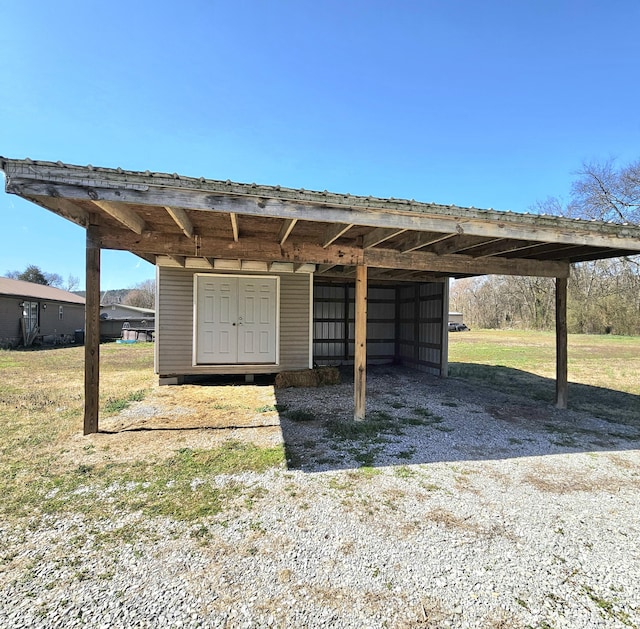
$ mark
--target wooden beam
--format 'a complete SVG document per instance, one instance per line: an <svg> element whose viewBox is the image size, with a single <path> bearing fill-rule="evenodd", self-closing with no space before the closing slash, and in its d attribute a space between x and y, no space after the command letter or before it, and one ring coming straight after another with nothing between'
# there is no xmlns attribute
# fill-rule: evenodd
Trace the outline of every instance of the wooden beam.
<svg viewBox="0 0 640 629"><path fill-rule="evenodd" d="M365 419L366 409L366 370L367 350L366 346L367 340L367 267L359 264L356 268L355 301L355 345L354 368L354 421L361 421Z"/></svg>
<svg viewBox="0 0 640 629"><path fill-rule="evenodd" d="M376 228L364 236L362 245L364 249L370 248L378 245L396 236L406 232L406 229L390 228Z"/></svg>
<svg viewBox="0 0 640 629"><path fill-rule="evenodd" d="M212 236L201 236L199 240L199 256L216 258L260 260L270 262L303 262L324 265L340 265L353 266L364 264L370 267L407 270L428 271L438 273L479 275L486 274L497 274L551 277L568 277L569 265L567 261L542 261L527 259L487 258L475 259L470 256L456 254L439 256L428 252L401 253L395 250L376 248L364 250L358 247L335 245L325 247L312 243L286 242L283 246L260 238L244 238L238 243ZM128 231L101 227L99 231L102 248L131 251L135 253L151 253L159 255L172 255L193 256L193 242L183 235L146 232L139 236Z"/></svg>
<svg viewBox="0 0 640 629"><path fill-rule="evenodd" d="M100 201L94 200L93 204L113 218L129 229L137 234L142 234L146 227L145 222L141 217L125 205L106 201Z"/></svg>
<svg viewBox="0 0 640 629"><path fill-rule="evenodd" d="M423 233L415 233L412 234L402 242L399 248L400 252L405 253L412 252L426 246L454 237L457 234L445 234Z"/></svg>
<svg viewBox="0 0 640 629"><path fill-rule="evenodd" d="M155 266L156 264L156 256L153 254L133 254L135 255Z"/></svg>
<svg viewBox="0 0 640 629"><path fill-rule="evenodd" d="M195 233L193 225L186 212L182 208L169 206L165 206L166 210L183 232L188 238L193 238Z"/></svg>
<svg viewBox="0 0 640 629"><path fill-rule="evenodd" d="M283 224L278 234L277 239L281 245L283 245L293 230L298 220L299 219L286 219Z"/></svg>
<svg viewBox="0 0 640 629"><path fill-rule="evenodd" d="M213 263L209 259L201 257L186 257L185 260L185 268L192 269L200 269L209 270L213 269Z"/></svg>
<svg viewBox="0 0 640 629"><path fill-rule="evenodd" d="M335 264L322 264L318 266L318 268L316 274L325 274L336 266Z"/></svg>
<svg viewBox="0 0 640 629"><path fill-rule="evenodd" d="M568 402L568 345L567 322L567 278L556 278L556 295L555 299L556 311L556 406L561 409L566 409Z"/></svg>
<svg viewBox="0 0 640 629"><path fill-rule="evenodd" d="M168 257L177 263L179 266L184 268L186 264L186 256L169 255Z"/></svg>
<svg viewBox="0 0 640 629"><path fill-rule="evenodd" d="M86 231L86 298L85 305L85 350L84 393L85 397L84 410L84 435L98 433L99 399L100 339L100 246L96 226L90 224Z"/></svg>
<svg viewBox="0 0 640 629"><path fill-rule="evenodd" d="M274 191L274 197L269 198L230 194L187 186L168 187L146 183L133 184L123 182L122 187L109 186L87 185L87 176L75 186L68 181L50 181L30 178L23 173L13 174L11 165L7 163L4 170L10 174L5 191L28 198L36 196L136 204L140 205L181 207L187 209L258 216L375 227L391 227L451 234L455 233L480 236L608 247L640 251L640 229L636 226L626 226L588 223L563 218L477 210L473 208L457 208L392 200L371 200L349 197L338 203L338 195L331 195L332 203L276 198L280 193Z"/></svg>
<svg viewBox="0 0 640 629"><path fill-rule="evenodd" d="M476 259L470 256L456 254L439 256L428 252L416 252L402 253L392 250L372 249L364 251L364 261L367 266L387 268L406 269L454 274L455 273L468 273L473 275L492 274L497 274L548 277L567 277L569 273L569 263L559 261L537 261L525 259L487 258Z"/></svg>
<svg viewBox="0 0 640 629"><path fill-rule="evenodd" d="M339 223L329 226L326 230L322 242L322 247L326 248L343 235L354 225L352 224L345 224Z"/></svg>
<svg viewBox="0 0 640 629"><path fill-rule="evenodd" d="M232 225L233 238L234 242L238 242L239 240L239 236L238 221L236 213L230 213L231 227Z"/></svg>
<svg viewBox="0 0 640 629"><path fill-rule="evenodd" d="M160 255L156 257L156 264L159 266L173 268L184 268L185 265L181 264L180 262L176 260L176 256L166 255Z"/></svg>
<svg viewBox="0 0 640 629"><path fill-rule="evenodd" d="M281 262L272 262L269 266L269 272L294 273L294 267L293 263Z"/></svg>

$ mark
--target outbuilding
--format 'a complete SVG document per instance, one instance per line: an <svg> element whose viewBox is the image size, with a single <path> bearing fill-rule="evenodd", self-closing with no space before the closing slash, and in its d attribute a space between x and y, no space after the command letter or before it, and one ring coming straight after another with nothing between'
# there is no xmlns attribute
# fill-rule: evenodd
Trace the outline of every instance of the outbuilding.
<svg viewBox="0 0 640 629"><path fill-rule="evenodd" d="M100 333L101 339L151 340L154 334L155 326L155 309L147 308L118 303L102 304L100 308Z"/></svg>
<svg viewBox="0 0 640 629"><path fill-rule="evenodd" d="M34 343L59 344L74 342L76 338L76 331L84 329L85 319L85 298L55 287L2 277L0 277L0 347L7 348L16 347L20 345L29 346Z"/></svg>
<svg viewBox="0 0 640 629"><path fill-rule="evenodd" d="M162 383L179 383L185 376L217 373L250 375L310 368L316 363L354 363L354 419L365 417L367 361L405 363L446 377L447 371L448 278L498 273L556 278L557 406L567 405L567 355L566 292L571 263L640 253L639 227L417 202L413 200L364 197L156 173L0 158L0 165L7 176L6 189L86 228L87 328L85 383L85 434L98 430L100 249L128 250L157 266L156 371Z"/></svg>

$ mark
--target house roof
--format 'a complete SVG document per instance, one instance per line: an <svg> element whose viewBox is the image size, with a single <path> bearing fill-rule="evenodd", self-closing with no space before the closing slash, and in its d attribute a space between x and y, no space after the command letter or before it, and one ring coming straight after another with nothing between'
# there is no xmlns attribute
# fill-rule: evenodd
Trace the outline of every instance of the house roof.
<svg viewBox="0 0 640 629"><path fill-rule="evenodd" d="M84 305L86 300L82 297L61 289L50 286L2 277L0 277L0 295L4 295L25 298L60 302L78 304Z"/></svg>
<svg viewBox="0 0 640 629"><path fill-rule="evenodd" d="M132 312L137 313L148 315L155 315L155 310L151 308L145 308L128 305L122 304L117 304L101 304L100 307L102 309L119 309L128 310Z"/></svg>
<svg viewBox="0 0 640 629"><path fill-rule="evenodd" d="M201 269L238 268L310 271L308 264L322 277L351 277L357 264L370 267L370 277L382 280L409 281L449 276L460 277L490 273L567 277L570 263L640 253L640 227L560 217L485 210L402 199L387 199L181 176L177 174L139 172L48 162L0 158L0 166L7 176L6 189L44 207L90 230L102 248L127 250L160 265Z"/></svg>

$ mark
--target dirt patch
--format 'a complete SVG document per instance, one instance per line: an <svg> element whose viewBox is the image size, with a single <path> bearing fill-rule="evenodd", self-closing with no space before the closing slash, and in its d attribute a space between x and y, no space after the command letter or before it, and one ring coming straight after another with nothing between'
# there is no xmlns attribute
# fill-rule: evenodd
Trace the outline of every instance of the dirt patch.
<svg viewBox="0 0 640 629"><path fill-rule="evenodd" d="M59 466L76 465L80 462L93 465L110 462L132 461L141 459L158 460L170 457L180 448L203 449L213 448L228 440L247 442L266 447L282 444L282 436L273 387L252 385L214 386L183 385L178 387L156 387L141 402L133 402L120 413L100 419L100 432L94 435L84 436L74 433L64 445Z"/></svg>

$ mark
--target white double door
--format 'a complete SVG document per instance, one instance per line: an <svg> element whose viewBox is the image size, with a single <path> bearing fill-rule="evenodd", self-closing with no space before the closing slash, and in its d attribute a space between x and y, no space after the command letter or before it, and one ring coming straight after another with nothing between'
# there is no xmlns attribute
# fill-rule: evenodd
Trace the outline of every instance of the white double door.
<svg viewBox="0 0 640 629"><path fill-rule="evenodd" d="M196 322L196 364L273 364L277 363L278 321L278 277L248 277L216 275L197 275L196 280L197 317Z"/></svg>

